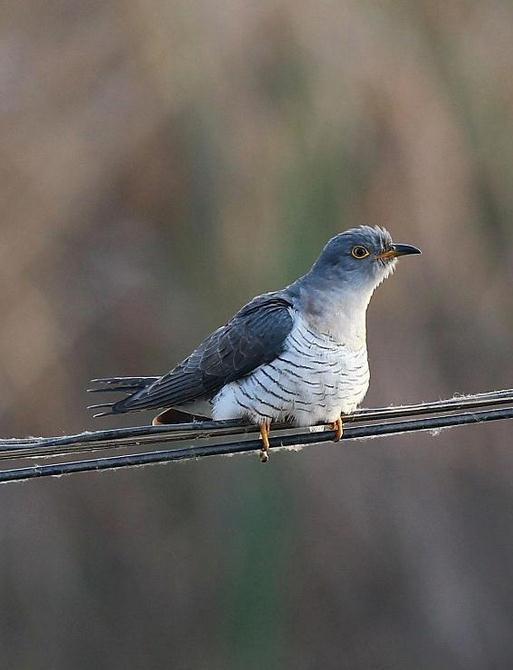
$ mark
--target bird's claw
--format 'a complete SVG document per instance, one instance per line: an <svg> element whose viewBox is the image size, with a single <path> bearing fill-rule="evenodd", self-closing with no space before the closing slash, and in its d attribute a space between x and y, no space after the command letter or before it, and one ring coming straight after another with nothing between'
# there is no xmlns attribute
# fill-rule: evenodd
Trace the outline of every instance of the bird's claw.
<svg viewBox="0 0 513 670"><path fill-rule="evenodd" d="M331 428L335 431L335 437L334 441L337 442L342 438L344 430L342 418L340 416L336 421L329 424Z"/></svg>
<svg viewBox="0 0 513 670"><path fill-rule="evenodd" d="M270 424L265 423L260 425L260 433L262 441L262 447L260 453L260 459L261 463L267 463L269 460L269 446L270 448L269 440Z"/></svg>

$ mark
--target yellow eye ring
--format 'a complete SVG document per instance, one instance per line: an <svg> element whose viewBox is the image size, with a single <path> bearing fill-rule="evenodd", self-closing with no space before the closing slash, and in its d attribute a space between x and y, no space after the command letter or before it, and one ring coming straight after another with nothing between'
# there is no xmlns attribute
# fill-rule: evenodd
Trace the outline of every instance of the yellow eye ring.
<svg viewBox="0 0 513 670"><path fill-rule="evenodd" d="M370 254L369 250L365 247L360 245L358 245L352 248L351 252L352 256L356 259L361 260L369 256Z"/></svg>

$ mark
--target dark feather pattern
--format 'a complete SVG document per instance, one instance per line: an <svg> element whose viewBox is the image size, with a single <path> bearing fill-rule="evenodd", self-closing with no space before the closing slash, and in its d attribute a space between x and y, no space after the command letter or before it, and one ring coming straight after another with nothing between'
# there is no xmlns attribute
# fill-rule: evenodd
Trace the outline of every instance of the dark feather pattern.
<svg viewBox="0 0 513 670"><path fill-rule="evenodd" d="M215 331L187 358L168 373L152 383L113 405L111 409L112 414L132 411L173 407L192 401L212 397L225 385L250 373L261 365L271 362L282 353L284 343L294 323L289 311L291 303L278 293L269 293L255 298L245 306L225 325ZM127 386L125 380L119 379L121 390Z"/></svg>

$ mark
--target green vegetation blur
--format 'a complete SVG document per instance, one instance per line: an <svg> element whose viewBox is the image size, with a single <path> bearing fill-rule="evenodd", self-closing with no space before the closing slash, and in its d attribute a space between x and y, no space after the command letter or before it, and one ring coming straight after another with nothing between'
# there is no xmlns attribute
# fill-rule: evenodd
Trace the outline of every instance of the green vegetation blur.
<svg viewBox="0 0 513 670"><path fill-rule="evenodd" d="M368 326L372 380L366 406L419 401L513 386L513 225L513 5L502 0L270 2L163 0L112 1L30 0L4 7L0 31L1 236L0 415L3 436L53 435L150 422L147 413L93 421L85 408L90 377L165 373L253 295L284 286L307 270L330 235L363 223L388 227L397 241L420 246L424 256L405 260L372 300ZM513 455L509 423L443 432L275 454L267 467L245 456L0 487L0 643L4 667L11 669L170 668L174 670L455 669L508 668L513 662Z"/></svg>

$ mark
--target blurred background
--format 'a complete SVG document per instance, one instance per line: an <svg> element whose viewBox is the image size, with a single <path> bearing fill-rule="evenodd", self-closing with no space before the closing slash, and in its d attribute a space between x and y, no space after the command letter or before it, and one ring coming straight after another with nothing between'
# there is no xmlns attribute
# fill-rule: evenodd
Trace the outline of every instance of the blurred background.
<svg viewBox="0 0 513 670"><path fill-rule="evenodd" d="M3 6L0 33L1 242L0 408L2 436L53 435L148 422L150 416L91 420L84 391L91 377L164 373L253 295L284 286L308 269L329 236L359 223L387 226L397 241L419 245L425 255L405 261L374 298L368 319L372 380L366 406L419 401L513 386L511 289L513 278L513 4L499 0L336 1L152 0L31 0ZM512 667L513 659L513 455L509 423L450 430L437 437L419 435L276 454L266 468L253 455L0 487L0 645L4 668L283 669L475 669Z"/></svg>

